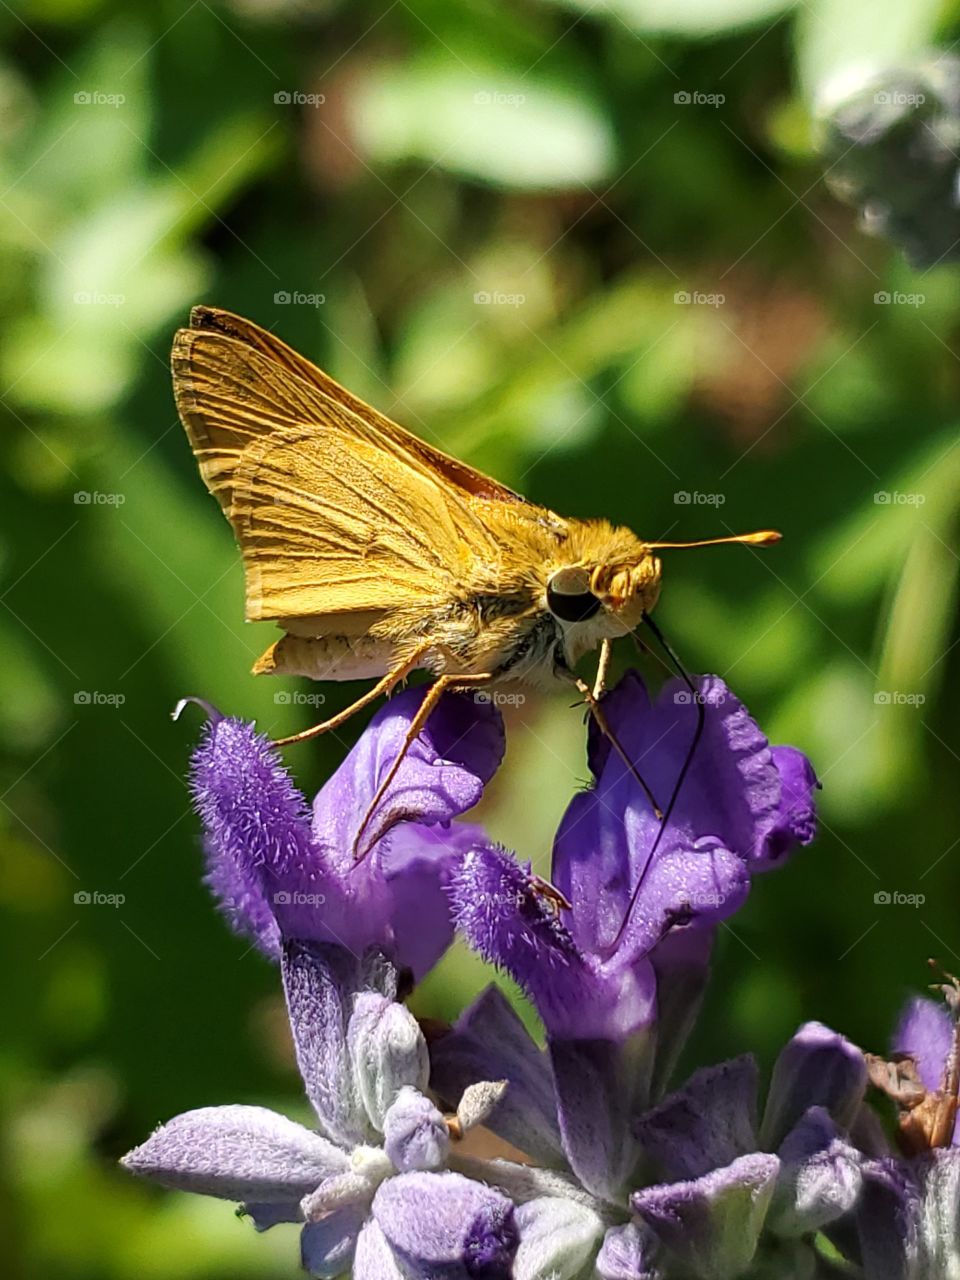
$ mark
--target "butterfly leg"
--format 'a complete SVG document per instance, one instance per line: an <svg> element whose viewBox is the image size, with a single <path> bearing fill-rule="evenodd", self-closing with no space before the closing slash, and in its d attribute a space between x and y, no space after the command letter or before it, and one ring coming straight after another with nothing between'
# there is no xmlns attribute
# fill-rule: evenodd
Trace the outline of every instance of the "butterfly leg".
<svg viewBox="0 0 960 1280"><path fill-rule="evenodd" d="M408 750L423 729L431 713L444 693L451 689L478 686L489 682L493 678L489 672L475 675L441 674L429 687L426 695L408 729L401 749L367 809L356 835L354 843L354 858L359 861L363 856L359 851L361 839L372 815L395 777Z"/></svg>
<svg viewBox="0 0 960 1280"><path fill-rule="evenodd" d="M614 733L604 713L599 699L591 688L582 679L577 679L576 684L584 699L600 731L607 739L628 770L642 788L653 809L656 820L663 822L663 813L650 788L639 772L636 766L627 754Z"/></svg>
<svg viewBox="0 0 960 1280"><path fill-rule="evenodd" d="M604 638L601 642L600 654L592 693L595 700L599 701L606 688L606 681L612 654L612 641Z"/></svg>
<svg viewBox="0 0 960 1280"><path fill-rule="evenodd" d="M431 646L422 646L410 656L380 679L374 686L349 706L329 719L296 734L274 740L274 745L283 746L305 741L338 728L348 721L354 714L384 694L390 694L396 685L412 672Z"/></svg>

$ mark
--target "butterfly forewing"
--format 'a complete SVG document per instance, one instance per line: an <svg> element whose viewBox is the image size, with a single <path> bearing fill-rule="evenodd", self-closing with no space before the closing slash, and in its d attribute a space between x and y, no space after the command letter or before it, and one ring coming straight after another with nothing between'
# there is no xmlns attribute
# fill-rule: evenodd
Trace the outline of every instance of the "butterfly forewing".
<svg viewBox="0 0 960 1280"><path fill-rule="evenodd" d="M348 391L315 365L272 334L246 319L224 310L198 305L191 311L191 329L222 334L261 354L347 410L374 431L379 439L405 452L422 467L469 495L503 502L526 503L524 498L485 474L427 444Z"/></svg>
<svg viewBox="0 0 960 1280"><path fill-rule="evenodd" d="M463 578L472 558L488 559L496 553L491 536L474 508L487 504L438 482L418 459L376 427L262 351L218 331L181 330L174 344L174 368L177 403L205 480L232 523L243 553L247 580L247 615L250 619L312 617L361 610L372 612L427 606L450 596L452 582Z"/></svg>

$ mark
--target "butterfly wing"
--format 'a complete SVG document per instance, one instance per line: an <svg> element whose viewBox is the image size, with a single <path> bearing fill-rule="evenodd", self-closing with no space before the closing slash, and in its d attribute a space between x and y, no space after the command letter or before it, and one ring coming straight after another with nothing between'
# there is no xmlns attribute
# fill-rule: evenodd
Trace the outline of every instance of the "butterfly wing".
<svg viewBox="0 0 960 1280"><path fill-rule="evenodd" d="M173 348L174 387L178 408L205 481L234 527L245 564L248 619L317 619L315 635L325 630L323 616L364 614L364 626L390 610L434 607L450 598L476 561L496 558L495 540L477 511L486 504L475 490L453 485L430 465L435 452L366 407L276 340L245 322L247 337L230 336L203 311L199 327L178 331ZM489 497L498 490L490 480Z"/></svg>
<svg viewBox="0 0 960 1280"><path fill-rule="evenodd" d="M370 429L380 441L388 441L433 475L438 476L467 495L504 502L526 503L523 497L481 472L429 445L356 397L315 365L272 334L247 319L221 309L197 305L191 310L190 324L192 329L223 334L258 352L347 410Z"/></svg>

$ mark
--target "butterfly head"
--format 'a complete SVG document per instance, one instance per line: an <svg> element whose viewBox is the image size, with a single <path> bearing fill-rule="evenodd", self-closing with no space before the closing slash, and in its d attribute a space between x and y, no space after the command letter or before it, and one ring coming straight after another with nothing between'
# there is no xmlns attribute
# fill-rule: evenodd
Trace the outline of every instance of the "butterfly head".
<svg viewBox="0 0 960 1280"><path fill-rule="evenodd" d="M574 662L582 654L596 647L601 640L625 635L639 624L643 615L655 606L660 589L661 567L659 559L629 531L608 528L595 547L586 546L577 561L553 567L546 581L546 606L562 627L569 661Z"/></svg>

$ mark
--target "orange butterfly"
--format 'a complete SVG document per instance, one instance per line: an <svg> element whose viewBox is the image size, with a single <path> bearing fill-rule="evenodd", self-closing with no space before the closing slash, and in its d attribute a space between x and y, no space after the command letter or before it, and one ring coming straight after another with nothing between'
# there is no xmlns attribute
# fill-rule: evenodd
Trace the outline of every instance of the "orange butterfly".
<svg viewBox="0 0 960 1280"><path fill-rule="evenodd" d="M410 727L406 744L415 739L445 689L523 681L541 686L563 680L574 682L621 756L599 705L612 640L634 631L655 606L661 585L660 548L728 543L770 544L781 535L766 531L691 543L648 542L604 520L567 519L528 501L480 472L428 445L352 395L302 356L253 323L222 310L200 306L174 340L172 360L176 403L207 487L215 495L234 529L246 569L246 618L276 620L284 633L253 666L256 674L297 674L324 680L376 679L374 686L336 716L280 743L296 742L337 727L419 667L436 676ZM596 684L590 688L573 673L578 658L599 647L601 654ZM402 754L381 786L371 812L393 778Z"/></svg>

